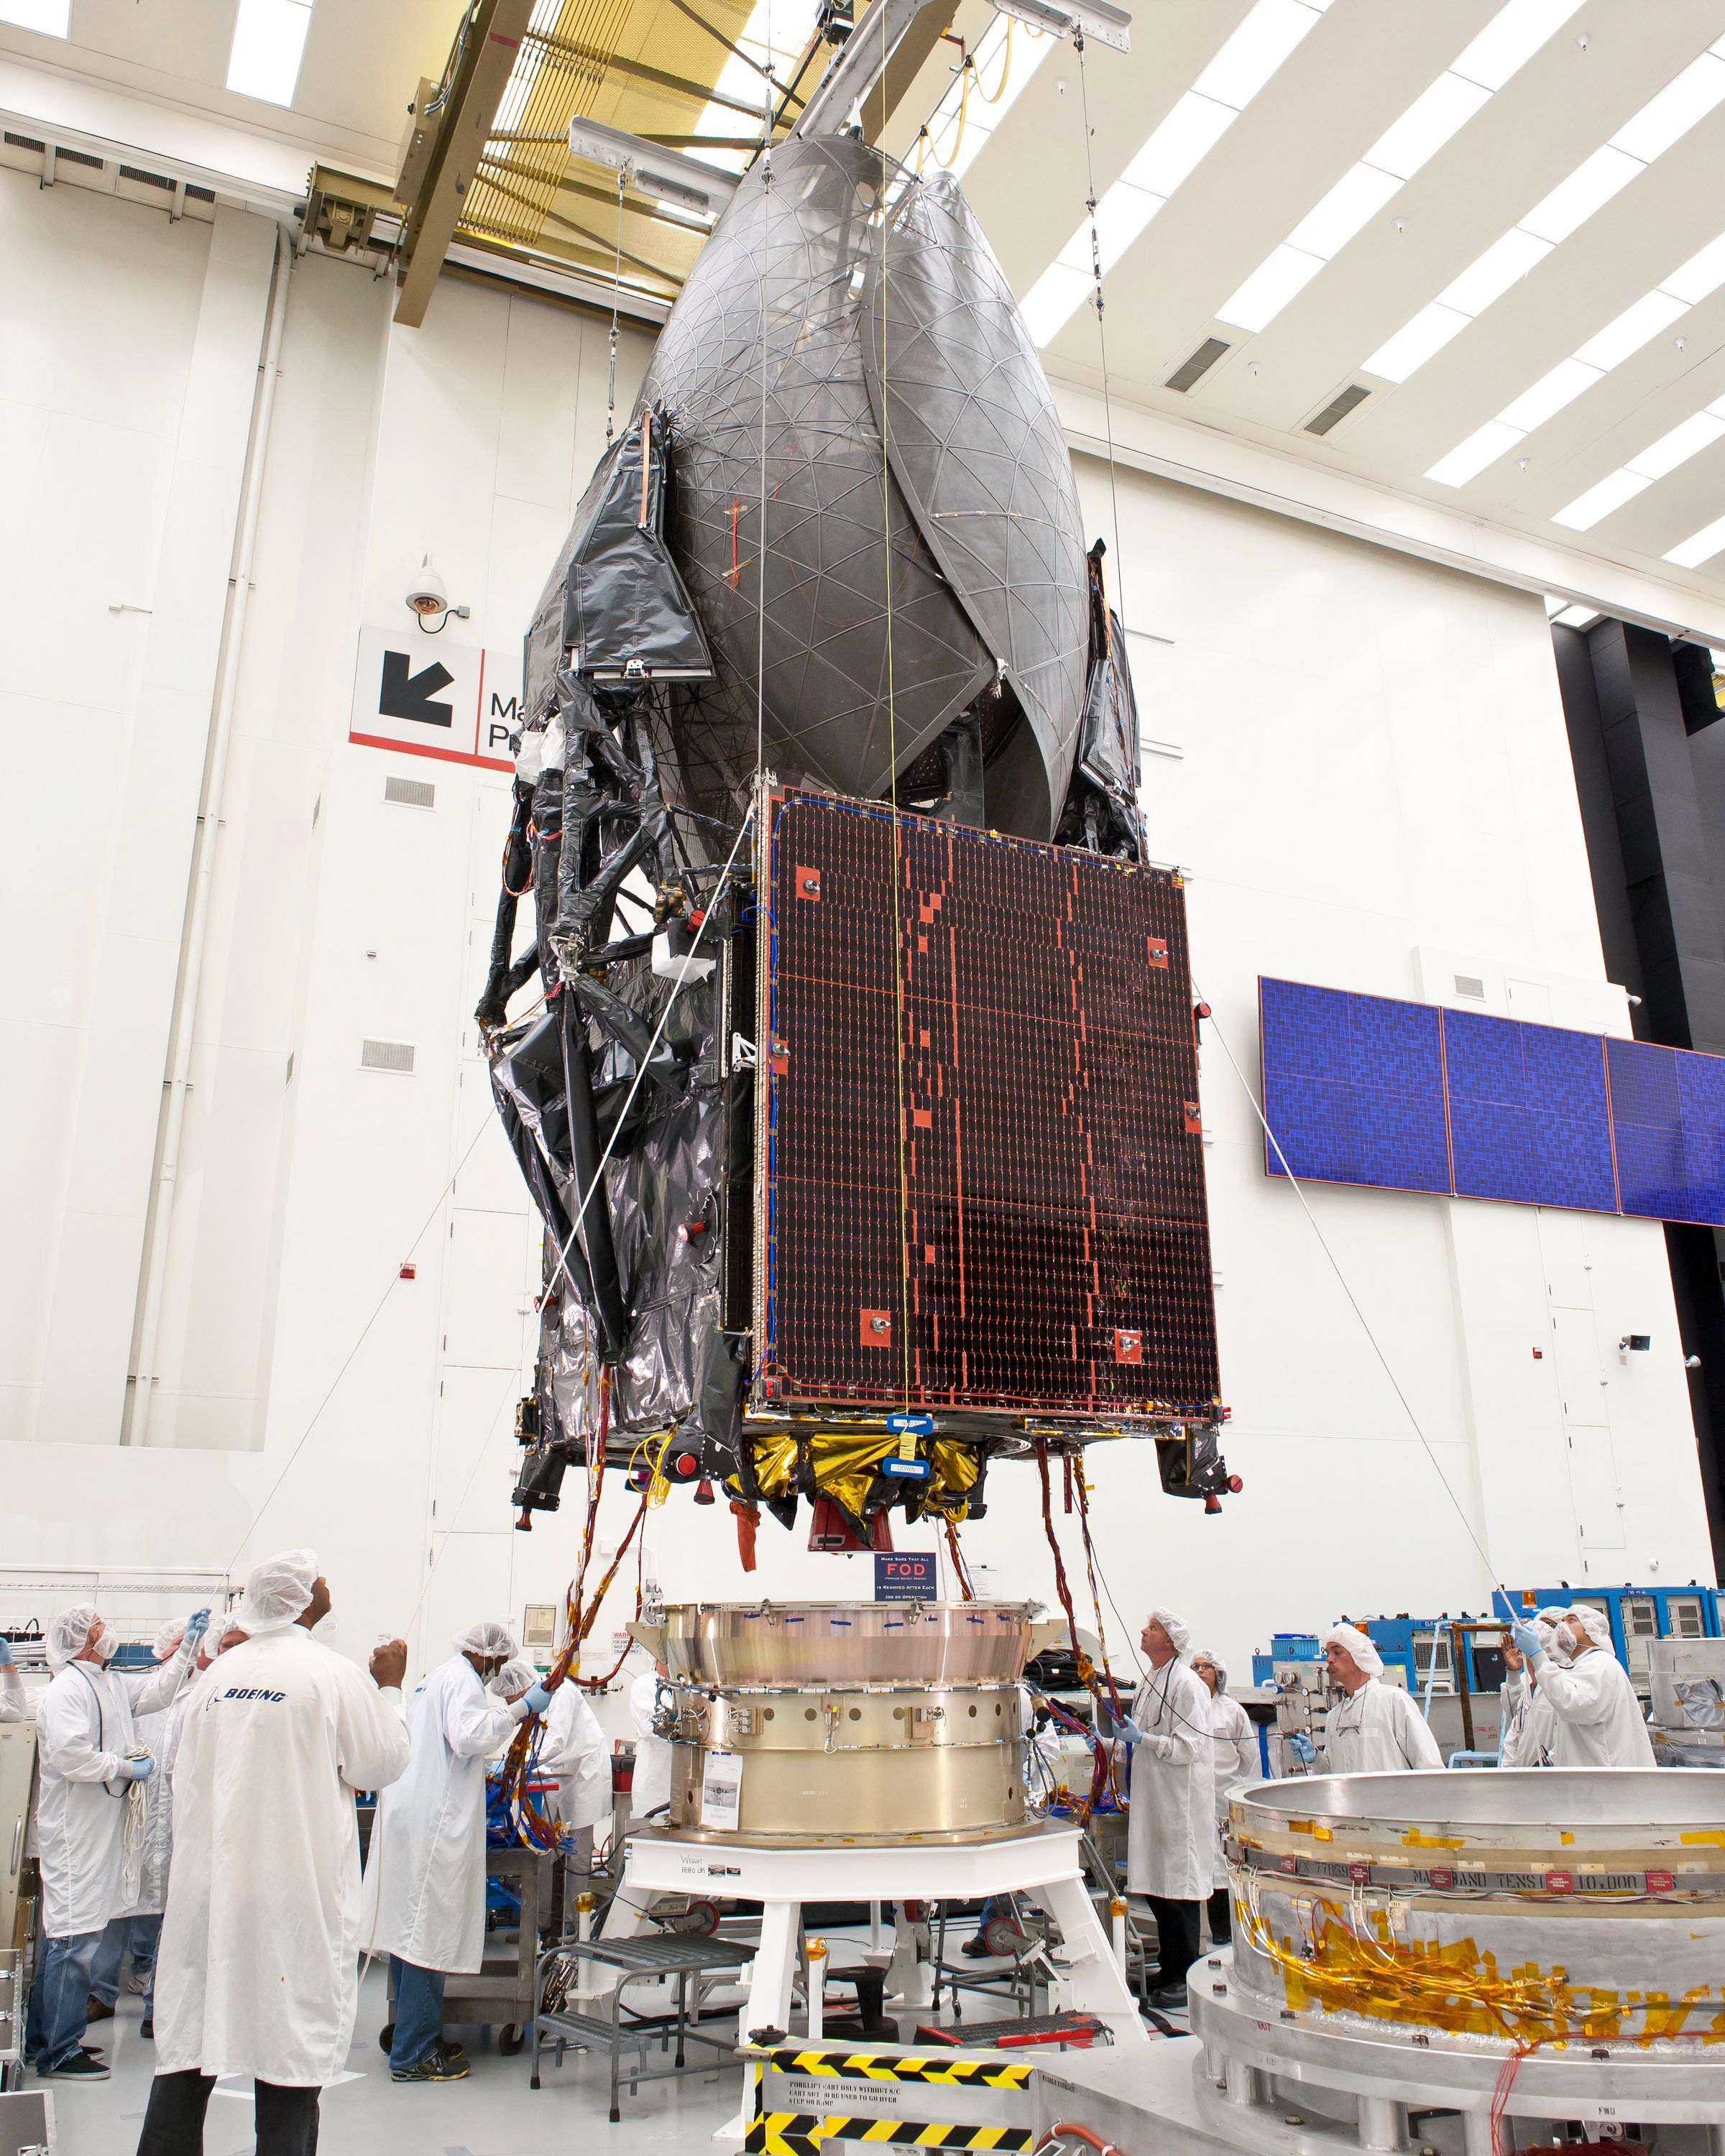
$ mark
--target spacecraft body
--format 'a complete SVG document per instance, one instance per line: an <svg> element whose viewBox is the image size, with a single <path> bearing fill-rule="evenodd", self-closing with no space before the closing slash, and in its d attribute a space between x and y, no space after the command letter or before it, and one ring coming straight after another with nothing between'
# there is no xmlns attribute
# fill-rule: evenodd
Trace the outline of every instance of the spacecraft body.
<svg viewBox="0 0 1725 2156"><path fill-rule="evenodd" d="M785 143L739 186L666 323L631 420L598 466L527 635L523 734L490 978L480 1005L499 1110L547 1229L537 1383L520 1416L521 1520L555 1503L566 1466L604 1456L790 1519L808 1496L829 1547L878 1544L888 1509L955 1521L981 1511L989 1459L1121 1434L1157 1439L1165 1487L1209 1501L1230 1485L1216 1446L1220 1408L1182 884L1144 860L1132 682L1047 384L1009 290L955 182L922 180L849 135ZM517 954L516 913L531 895L536 935Z"/></svg>

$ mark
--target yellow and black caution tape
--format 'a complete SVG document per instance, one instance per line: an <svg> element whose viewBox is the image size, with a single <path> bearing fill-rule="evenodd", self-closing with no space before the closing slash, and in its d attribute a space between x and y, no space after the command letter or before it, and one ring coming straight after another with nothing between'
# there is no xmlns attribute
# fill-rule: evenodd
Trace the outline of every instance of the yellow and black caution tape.
<svg viewBox="0 0 1725 2156"><path fill-rule="evenodd" d="M824 2121L819 2114L757 2112L747 2123L743 2148L755 2156L817 2156Z"/></svg>
<svg viewBox="0 0 1725 2156"><path fill-rule="evenodd" d="M1011 2088L1026 2088L1034 2069L1029 2063L1014 2064L988 2059L954 2057L937 2052L924 2055L823 2049L799 2051L780 2050L771 2056L776 2071L812 2076Z"/></svg>
<svg viewBox="0 0 1725 2156"><path fill-rule="evenodd" d="M949 2150L993 2150L1015 2152L1029 2149L1035 2138L1034 2129L998 2126L958 2125L830 2115L824 2120L819 2138L887 2143L905 2147Z"/></svg>

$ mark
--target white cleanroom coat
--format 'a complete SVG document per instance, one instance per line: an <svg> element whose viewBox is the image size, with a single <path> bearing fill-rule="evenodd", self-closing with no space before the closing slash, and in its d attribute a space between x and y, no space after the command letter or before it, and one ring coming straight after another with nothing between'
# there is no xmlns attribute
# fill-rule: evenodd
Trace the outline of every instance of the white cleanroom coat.
<svg viewBox="0 0 1725 2156"><path fill-rule="evenodd" d="M485 1933L485 1780L488 1761L506 1748L527 1707L496 1700L462 1653L432 1670L407 1711L410 1754L406 1772L379 1796L363 1881L360 1943L362 1951L393 1954L423 1968L451 1973L475 1973L482 1967Z"/></svg>
<svg viewBox="0 0 1725 2156"><path fill-rule="evenodd" d="M182 1702L189 1695L189 1685L165 1711L134 1716L135 1742L143 1746L156 1762L156 1770L140 1792L143 1820L137 1869L128 1891L122 1862L122 1906L116 1912L121 1917L161 1914L164 1908L169 1849L171 1843L172 1791L170 1774Z"/></svg>
<svg viewBox="0 0 1725 2156"><path fill-rule="evenodd" d="M1556 1720L1544 1688L1530 1682L1529 1672L1512 1673L1502 1688L1503 1704L1499 1764L1503 1767L1537 1768L1553 1764Z"/></svg>
<svg viewBox="0 0 1725 2156"><path fill-rule="evenodd" d="M157 2072L235 2073L289 2086L325 2086L346 2068L357 2000L360 1866L353 1792L391 1785L408 1766L408 1733L398 1691L380 1689L368 1674L293 1624L229 1650L203 1676L187 1704L174 1770L174 1851L158 1959L155 2015Z"/></svg>
<svg viewBox="0 0 1725 2156"><path fill-rule="evenodd" d="M1542 1657L1536 1666L1538 1692L1545 1697L1553 1717L1553 1763L1558 1766L1653 1767L1656 1763L1645 1720L1628 1676L1615 1655L1596 1646L1583 1650L1568 1669L1559 1668L1551 1656Z"/></svg>
<svg viewBox="0 0 1725 2156"><path fill-rule="evenodd" d="M1202 1900L1211 1892L1217 1872L1214 1753L1210 1728L1211 1697L1200 1678L1177 1658L1147 1674L1134 1697L1131 1717L1145 1733L1132 1753L1128 1845L1128 1887L1132 1892L1174 1900Z"/></svg>
<svg viewBox="0 0 1725 2156"><path fill-rule="evenodd" d="M609 1819L613 1805L610 1749L588 1697L572 1679L555 1692L537 1751L540 1768L557 1779L557 1810L565 1826L574 1831L595 1826Z"/></svg>
<svg viewBox="0 0 1725 2156"><path fill-rule="evenodd" d="M27 1691L20 1671L13 1665L0 1666L0 1722L31 1721L35 1718L39 1692Z"/></svg>
<svg viewBox="0 0 1725 2156"><path fill-rule="evenodd" d="M1235 1790L1264 1781L1256 1732L1240 1702L1220 1692L1209 1699L1209 1732L1212 1743L1215 1813L1219 1825L1226 1820L1229 1798Z"/></svg>
<svg viewBox="0 0 1725 2156"><path fill-rule="evenodd" d="M1326 1721L1325 1747L1329 1771L1335 1773L1369 1773L1441 1768L1444 1763L1439 1748L1418 1707L1406 1692L1372 1678L1353 1695L1329 1710Z"/></svg>
<svg viewBox="0 0 1725 2156"><path fill-rule="evenodd" d="M671 1793L672 1746L669 1741L653 1733L652 1722L660 1679L651 1669L634 1680L629 1696L630 1715L638 1736L632 1781L632 1811L634 1820L644 1820L647 1814L668 1804Z"/></svg>
<svg viewBox="0 0 1725 2156"><path fill-rule="evenodd" d="M133 1714L151 1712L170 1701L191 1659L183 1650L157 1669L133 1676L80 1660L66 1663L39 1696L37 1718L40 1789L37 1825L43 1887L43 1930L48 1937L65 1937L100 1931L120 1912L122 1834L132 1786L124 1758L136 1740Z"/></svg>

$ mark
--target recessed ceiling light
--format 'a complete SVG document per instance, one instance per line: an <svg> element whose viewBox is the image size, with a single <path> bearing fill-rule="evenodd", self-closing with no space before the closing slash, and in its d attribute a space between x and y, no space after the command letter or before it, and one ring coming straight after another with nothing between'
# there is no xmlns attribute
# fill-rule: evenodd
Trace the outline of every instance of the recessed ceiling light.
<svg viewBox="0 0 1725 2156"><path fill-rule="evenodd" d="M1571 529L1584 531L1644 490L1651 480L1624 467L1615 471L1553 515L1553 521Z"/></svg>
<svg viewBox="0 0 1725 2156"><path fill-rule="evenodd" d="M1585 629L1603 619L1601 612L1584 604L1578 603L1565 608L1551 617L1556 624L1579 629Z"/></svg>
<svg viewBox="0 0 1725 2156"><path fill-rule="evenodd" d="M1725 38L1721 38L1521 218L1517 225L1488 248L1440 295L1440 300L1468 319L1475 318L1645 169L1649 162L1725 99ZM1405 366L1399 331L1363 364L1366 370L1399 382L1414 369ZM1413 341L1428 359L1449 340L1427 335ZM1399 374L1378 363L1384 354L1392 354L1404 368ZM1457 335L1465 321L1449 332Z"/></svg>
<svg viewBox="0 0 1725 2156"><path fill-rule="evenodd" d="M1513 429L1518 437L1534 429L1599 378L1602 370L1574 357L1564 360L1498 414L1498 421Z"/></svg>
<svg viewBox="0 0 1725 2156"><path fill-rule="evenodd" d="M1184 92L1097 204L1097 227L1105 275L1143 229L1322 16L1331 0L1258 0L1189 91ZM1087 219L1027 295L1024 309L1038 348L1046 346L1081 302L1091 283L1087 275L1076 285L1063 273L1091 259ZM1123 190L1127 197L1117 205L1113 198Z"/></svg>
<svg viewBox="0 0 1725 2156"><path fill-rule="evenodd" d="M0 0L0 22L62 38L69 36L70 0Z"/></svg>
<svg viewBox="0 0 1725 2156"><path fill-rule="evenodd" d="M1460 57L1408 107L1283 244L1218 310L1219 318L1247 328L1261 329L1317 272L1286 259L1290 250L1318 257L1317 268L1341 249L1384 204L1487 102L1490 97L1575 13L1582 0L1508 0ZM1401 377L1369 360L1366 367L1394 381Z"/></svg>
<svg viewBox="0 0 1725 2156"><path fill-rule="evenodd" d="M1403 382L1468 324L1470 317L1454 309L1433 301L1425 308L1365 361L1363 370L1393 382Z"/></svg>
<svg viewBox="0 0 1725 2156"><path fill-rule="evenodd" d="M1686 567L1698 567L1725 550L1725 516L1722 516L1666 553L1662 558L1676 565Z"/></svg>
<svg viewBox="0 0 1725 2156"><path fill-rule="evenodd" d="M1518 431L1494 420L1488 423L1424 473L1425 477L1453 487L1465 485L1522 439Z"/></svg>
<svg viewBox="0 0 1725 2156"><path fill-rule="evenodd" d="M1650 480L1663 477L1725 435L1725 414L1717 404L1693 415L1627 461L1626 468Z"/></svg>
<svg viewBox="0 0 1725 2156"><path fill-rule="evenodd" d="M228 90L285 107L292 104L312 10L311 0L239 0L226 80Z"/></svg>

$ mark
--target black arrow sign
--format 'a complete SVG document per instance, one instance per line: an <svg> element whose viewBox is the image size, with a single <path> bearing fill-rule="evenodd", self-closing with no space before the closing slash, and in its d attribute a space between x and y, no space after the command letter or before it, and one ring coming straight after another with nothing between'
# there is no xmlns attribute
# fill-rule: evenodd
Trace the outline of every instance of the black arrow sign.
<svg viewBox="0 0 1725 2156"><path fill-rule="evenodd" d="M455 678L439 663L434 661L417 675L410 674L411 660L408 654L393 650L384 651L378 704L380 716L447 727L453 724L453 706L433 701L438 692L449 685Z"/></svg>

